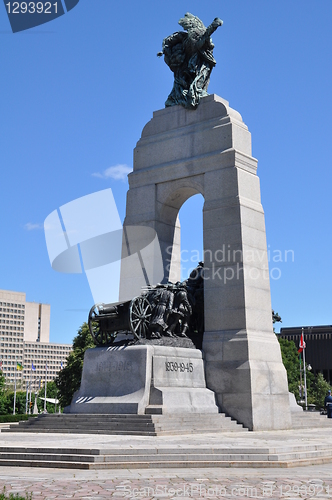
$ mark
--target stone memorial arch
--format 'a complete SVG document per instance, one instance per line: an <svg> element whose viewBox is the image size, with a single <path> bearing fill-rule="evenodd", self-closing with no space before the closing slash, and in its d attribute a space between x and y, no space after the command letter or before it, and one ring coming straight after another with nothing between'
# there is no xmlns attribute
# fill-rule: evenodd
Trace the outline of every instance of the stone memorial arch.
<svg viewBox="0 0 332 500"><path fill-rule="evenodd" d="M129 178L125 226L149 226L157 232L161 249L165 280L176 281L180 279L180 245L178 213L183 203L194 194L201 193L205 199L203 211L205 331L203 341L203 350L207 388L214 391L219 408L252 430L286 429L291 426L286 370L282 363L280 349L272 327L270 288L264 214L261 203L259 179L256 173L258 161L251 156L251 135L238 112L229 107L229 103L215 94L202 98L197 110L188 110L181 106L173 106L155 112L151 121L147 123L134 151L134 166Z"/></svg>

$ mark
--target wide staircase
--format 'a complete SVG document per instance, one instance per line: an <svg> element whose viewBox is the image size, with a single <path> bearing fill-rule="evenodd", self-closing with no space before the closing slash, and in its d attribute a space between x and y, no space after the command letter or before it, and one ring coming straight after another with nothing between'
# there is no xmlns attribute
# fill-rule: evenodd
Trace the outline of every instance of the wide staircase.
<svg viewBox="0 0 332 500"><path fill-rule="evenodd" d="M225 446L217 442L213 446L191 443L177 447L171 445L155 446L143 445L137 446L127 445L109 449L95 447L93 448L78 447L74 448L61 446L51 447L41 443L37 446L10 446L0 445L0 466L42 467L53 468L88 469L186 468L225 467L262 468L287 467L324 464L332 461L331 446L327 444L301 444L295 445L282 443L278 446L264 446L240 443L240 446Z"/></svg>
<svg viewBox="0 0 332 500"><path fill-rule="evenodd" d="M302 465L316 465L332 462L331 439L327 438L330 434L325 428L332 429L332 420L316 413L306 412L293 414L293 430L252 433L223 414L208 415L204 414L180 415L42 415L17 424L12 424L9 429L1 429L1 433L9 432L0 441L0 466L46 467L80 469L124 469L157 468L234 467L292 467ZM56 435L43 436L38 433L60 433ZM33 434L17 435L16 432ZM102 435L114 435L111 438ZM91 438L83 434L91 434Z"/></svg>
<svg viewBox="0 0 332 500"><path fill-rule="evenodd" d="M78 469L139 469L156 468L231 467L287 467L328 463L332 460L330 448L326 447L307 446L302 450L289 447L289 450L283 449L282 451L256 447L249 450L239 449L230 449L219 447L202 449L154 448L142 448L134 450L130 448L123 448L116 450L106 450L58 448L12 448L0 446L0 466L43 467Z"/></svg>
<svg viewBox="0 0 332 500"><path fill-rule="evenodd" d="M219 432L242 432L248 430L234 420L222 413L217 414L156 415L124 415L64 414L44 414L37 417L33 417L26 421L22 421L18 424L13 424L8 428L0 432L7 432L56 433L85 434L128 435L151 436L185 434L195 434Z"/></svg>
<svg viewBox="0 0 332 500"><path fill-rule="evenodd" d="M328 428L332 430L332 419L328 419L326 415L322 415L317 411L304 411L300 412L296 412L292 413L292 429L310 428L312 429L317 428Z"/></svg>

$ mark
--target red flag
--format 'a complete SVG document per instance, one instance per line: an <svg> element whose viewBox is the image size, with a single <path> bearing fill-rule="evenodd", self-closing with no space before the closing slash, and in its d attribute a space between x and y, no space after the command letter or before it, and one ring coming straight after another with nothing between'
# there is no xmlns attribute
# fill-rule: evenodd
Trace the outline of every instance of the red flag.
<svg viewBox="0 0 332 500"><path fill-rule="evenodd" d="M298 353L301 353L306 347L306 343L304 341L304 335L302 330L299 346Z"/></svg>

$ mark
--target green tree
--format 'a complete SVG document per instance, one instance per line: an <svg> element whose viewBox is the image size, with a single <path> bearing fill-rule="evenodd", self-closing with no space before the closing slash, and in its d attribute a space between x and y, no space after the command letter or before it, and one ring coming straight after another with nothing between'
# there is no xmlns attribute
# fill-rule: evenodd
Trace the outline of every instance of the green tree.
<svg viewBox="0 0 332 500"><path fill-rule="evenodd" d="M7 414L6 407L6 399L5 395L2 395L0 398L0 415L2 415Z"/></svg>
<svg viewBox="0 0 332 500"><path fill-rule="evenodd" d="M14 396L14 392L9 391L5 393L0 406L1 414L13 414ZM26 392L22 391L16 391L16 395L15 414L25 414L26 404Z"/></svg>
<svg viewBox="0 0 332 500"><path fill-rule="evenodd" d="M300 400L299 388L300 384L300 356L298 352L298 349L293 341L289 341L281 338L277 335L281 350L283 363L287 372L289 391L295 394L296 400ZM318 408L324 408L324 399L328 390L332 388L326 381L321 373L319 373L315 376L311 371L307 370L306 372L307 392L307 400L308 404L313 404ZM303 372L302 373L302 386L304 383ZM303 369L303 361L301 368Z"/></svg>
<svg viewBox="0 0 332 500"><path fill-rule="evenodd" d="M328 390L332 390L330 384L326 381L321 373L318 373L316 377L315 378L313 390L313 404L315 404L318 409L324 408L324 401L325 397L327 394Z"/></svg>
<svg viewBox="0 0 332 500"><path fill-rule="evenodd" d="M84 354L87 349L95 347L89 328L87 323L83 323L76 336L73 340L73 350L67 358L67 366L60 372L55 380L56 385L58 389L58 397L62 408L68 405L70 405L74 392L78 390L80 386L83 364Z"/></svg>
<svg viewBox="0 0 332 500"><path fill-rule="evenodd" d="M292 392L295 396L296 400L301 400L299 389L301 383L301 378L300 371L303 370L303 363L301 367L301 359L294 341L290 341L281 338L277 335L281 350L282 360L287 372L288 384L289 392ZM321 400L321 396L318 397L317 388L323 384L317 384L317 380L313 373L306 371L307 395L307 400L308 404L316 404L316 401ZM272 315L273 325L277 322L282 322L280 315L272 309ZM303 375L302 371L302 385L304 385ZM319 389L321 392L323 389Z"/></svg>
<svg viewBox="0 0 332 500"><path fill-rule="evenodd" d="M280 346L282 358L283 363L286 369L288 381L289 392L295 393L295 397L298 401L300 399L299 395L300 375L300 368L299 357L295 343L281 338L277 335Z"/></svg>
<svg viewBox="0 0 332 500"><path fill-rule="evenodd" d="M4 394L5 390L5 376L3 374L2 370L0 370L0 397Z"/></svg>
<svg viewBox="0 0 332 500"><path fill-rule="evenodd" d="M0 372L0 414L5 414L5 409L6 405L5 400L6 402L5 380L2 370L1 369Z"/></svg>

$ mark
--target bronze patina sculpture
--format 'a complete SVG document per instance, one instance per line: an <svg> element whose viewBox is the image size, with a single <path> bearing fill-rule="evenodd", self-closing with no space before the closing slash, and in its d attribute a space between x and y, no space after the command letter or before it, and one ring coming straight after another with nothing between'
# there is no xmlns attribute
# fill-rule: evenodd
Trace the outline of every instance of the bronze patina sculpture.
<svg viewBox="0 0 332 500"><path fill-rule="evenodd" d="M204 265L201 261L196 268L192 271L188 279L183 282L162 284L150 286L143 290L140 296L134 298L130 301L114 304L97 304L92 307L89 314L88 323L90 331L96 345L101 346L111 345L119 333L133 336L135 340L148 339L159 339L163 337L173 337L176 345L176 337L196 337L202 338L204 327Z"/></svg>
<svg viewBox="0 0 332 500"><path fill-rule="evenodd" d="M173 88L165 103L165 107L180 104L188 109L196 109L202 97L208 95L207 90L210 78L211 71L216 64L213 54L214 46L211 39L211 35L217 28L223 24L219 18L215 18L213 22L206 28L199 18L187 12L184 17L179 20L179 24L187 31L176 32L163 40L162 51L157 54L160 58L164 54L164 60L174 74L174 83Z"/></svg>

